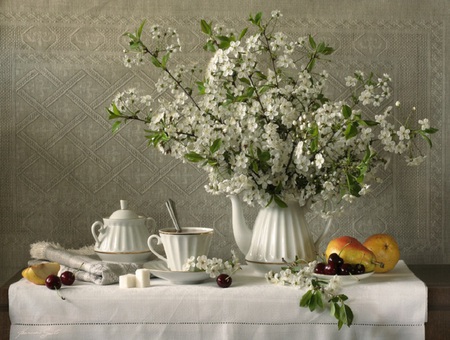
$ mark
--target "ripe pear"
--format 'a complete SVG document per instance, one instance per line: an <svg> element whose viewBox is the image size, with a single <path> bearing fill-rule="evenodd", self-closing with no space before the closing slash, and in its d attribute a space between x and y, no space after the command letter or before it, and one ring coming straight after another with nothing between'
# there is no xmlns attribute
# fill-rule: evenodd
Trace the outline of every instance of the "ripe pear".
<svg viewBox="0 0 450 340"><path fill-rule="evenodd" d="M60 264L56 262L44 262L38 264L32 265L26 268L22 272L22 276L31 282L40 285L45 285L45 280L48 276L52 274L57 275L60 269Z"/></svg>
<svg viewBox="0 0 450 340"><path fill-rule="evenodd" d="M333 253L337 253L344 261L344 263L353 264L360 264L364 265L366 272L370 272L374 271L376 266L378 265L382 267L385 265L377 261L373 252L368 249L355 238L348 236L343 236L338 238L337 238L330 241L326 249L325 255L328 260L329 255Z"/></svg>
<svg viewBox="0 0 450 340"><path fill-rule="evenodd" d="M378 266L375 268L375 272L384 273L394 269L400 258L400 251L399 246L397 242L393 236L388 234L375 234L370 236L364 241L363 245L374 253L378 261L384 262L384 268Z"/></svg>

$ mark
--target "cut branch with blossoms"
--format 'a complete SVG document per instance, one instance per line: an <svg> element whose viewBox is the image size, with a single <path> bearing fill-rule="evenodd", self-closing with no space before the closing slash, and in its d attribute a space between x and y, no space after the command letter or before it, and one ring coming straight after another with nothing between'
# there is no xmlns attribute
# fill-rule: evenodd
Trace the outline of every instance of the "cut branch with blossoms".
<svg viewBox="0 0 450 340"><path fill-rule="evenodd" d="M350 307L346 303L348 297L344 294L338 294L341 287L341 278L337 275L331 276L329 280L321 280L314 276L314 269L317 264L317 260L306 264L301 259L297 259L292 263L288 263L280 272L274 273L272 270L265 275L266 279L269 283L294 287L298 289L308 289L302 296L299 303L300 307L308 308L310 311L321 310L328 308L332 316L338 320L338 329L341 329L344 324L350 327L353 321L353 313Z"/></svg>
<svg viewBox="0 0 450 340"><path fill-rule="evenodd" d="M204 271L209 274L211 278L216 278L219 274L224 273L230 276L234 274L237 271L242 269L239 258L236 255L235 251L231 250L232 255L230 260L224 261L219 258L209 258L205 255L197 256L198 257L192 256L187 260L183 266L183 271Z"/></svg>
<svg viewBox="0 0 450 340"><path fill-rule="evenodd" d="M370 72L367 77L361 70L344 79L350 93L345 100L335 101L325 95L328 73L314 71L319 61L326 61L333 52L333 48L310 35L292 40L277 29L282 17L280 11L273 11L266 22L260 12L249 17L250 26L237 33L201 19L200 28L207 37L204 50L214 53L203 74L195 67L188 67L174 61L173 55L180 51L181 46L176 31L152 25L148 36L144 36L144 23L133 33L125 34L130 40L125 62L127 67L144 65L148 62L162 73L156 85L158 93L165 93L171 98L154 100L148 95L140 95L134 90L118 94L108 110L110 119L114 120L113 130L117 131L123 123L134 120L145 124L149 144L178 159L196 163L208 172L209 180L205 190L214 194L241 194L247 203L265 206L274 201L283 207L286 201L296 200L302 205L309 201L350 200L366 193L370 185L369 178L376 178L376 170L388 163L383 154L404 154L408 165L416 165L425 159L417 142L422 138L431 147L430 135L436 132L425 118L419 120L420 127L398 121L392 113L394 107L390 106L374 115L372 111L391 98L391 79L386 73L379 77Z"/></svg>

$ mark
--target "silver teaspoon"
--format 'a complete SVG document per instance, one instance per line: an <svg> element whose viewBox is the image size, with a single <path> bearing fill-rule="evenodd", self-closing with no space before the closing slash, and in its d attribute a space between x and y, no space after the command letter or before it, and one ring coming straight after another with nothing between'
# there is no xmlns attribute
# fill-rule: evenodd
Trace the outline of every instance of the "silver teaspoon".
<svg viewBox="0 0 450 340"><path fill-rule="evenodd" d="M178 223L175 212L174 205L173 201L170 199L165 202L165 204L167 209L177 232L181 232L182 231L181 228Z"/></svg>

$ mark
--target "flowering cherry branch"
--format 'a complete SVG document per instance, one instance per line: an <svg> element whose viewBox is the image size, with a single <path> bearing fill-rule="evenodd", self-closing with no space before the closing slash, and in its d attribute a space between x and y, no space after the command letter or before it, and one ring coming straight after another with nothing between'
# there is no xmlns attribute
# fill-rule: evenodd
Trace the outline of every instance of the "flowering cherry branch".
<svg viewBox="0 0 450 340"><path fill-rule="evenodd" d="M302 289L306 288L307 290L302 296L299 303L300 307L308 308L310 311L321 310L328 307L332 316L338 320L338 329L340 330L344 324L350 327L353 321L353 313L350 307L346 303L348 297L344 294L337 294L341 287L340 277L336 275L327 280L320 280L313 275L314 268L316 267L317 261L313 261L305 265L300 265L301 259L289 264L279 272L275 273L271 271L266 274L266 279L269 283L282 285L286 285Z"/></svg>
<svg viewBox="0 0 450 340"><path fill-rule="evenodd" d="M117 94L108 110L110 119L115 121L112 130L117 131L123 123L134 120L145 123L148 142L165 153L182 160L196 163L208 173L207 191L214 194L241 194L247 203L265 206L274 201L282 207L286 200L296 200L302 205L309 201L350 201L368 192L372 180L377 180L377 170L387 164L387 154L404 154L408 165L419 165L425 157L417 140L422 139L431 147L431 135L438 130L430 126L427 119L418 119L418 127L408 122L400 123L392 112L398 107L390 105L373 115L372 110L379 110L381 104L391 99L391 79L386 73L379 77L370 72L367 76L360 70L345 78L347 96L345 100L333 101L325 95L328 73L324 70L318 73L315 69L318 62L330 56L334 50L324 42L319 42L311 35L292 40L285 33L276 31L283 14L274 10L266 22L260 12L249 17L251 28L245 28L238 33L202 19L199 25L207 37L204 50L214 53L204 72L195 66L186 66L174 61L173 56L182 49L176 30L155 25L150 26L149 42L143 43L144 22L135 33L125 33L129 40L129 47L124 60L126 67L143 65L149 61L162 74L155 87L159 94L167 94L156 100L133 89Z"/></svg>

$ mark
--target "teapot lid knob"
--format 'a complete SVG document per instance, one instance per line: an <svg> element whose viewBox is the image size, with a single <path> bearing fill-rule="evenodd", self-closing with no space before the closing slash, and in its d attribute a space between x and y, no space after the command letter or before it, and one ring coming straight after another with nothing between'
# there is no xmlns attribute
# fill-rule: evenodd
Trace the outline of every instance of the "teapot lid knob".
<svg viewBox="0 0 450 340"><path fill-rule="evenodd" d="M128 201L126 200L120 200L120 206L122 210L127 210L128 208Z"/></svg>

